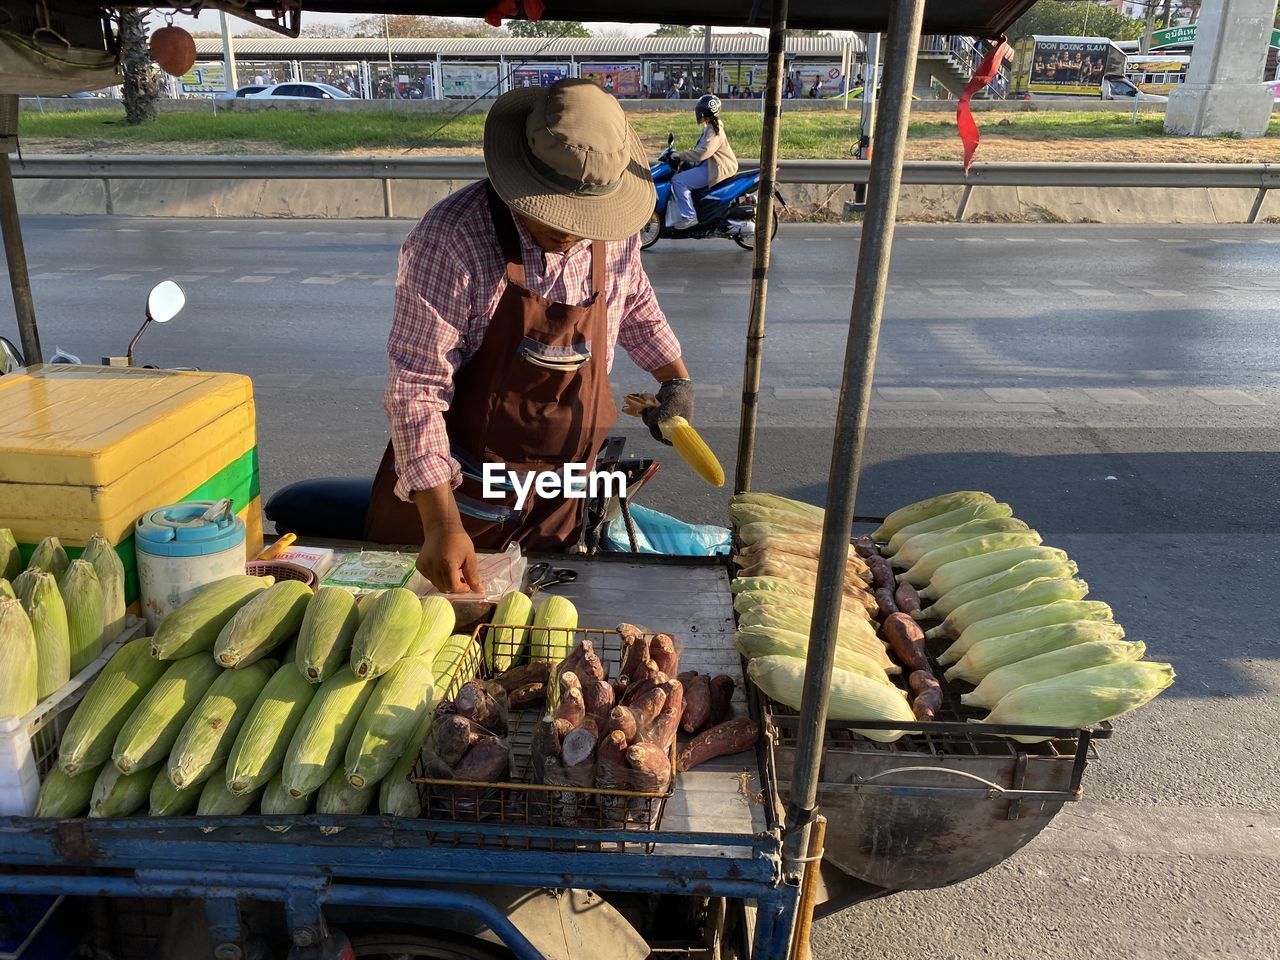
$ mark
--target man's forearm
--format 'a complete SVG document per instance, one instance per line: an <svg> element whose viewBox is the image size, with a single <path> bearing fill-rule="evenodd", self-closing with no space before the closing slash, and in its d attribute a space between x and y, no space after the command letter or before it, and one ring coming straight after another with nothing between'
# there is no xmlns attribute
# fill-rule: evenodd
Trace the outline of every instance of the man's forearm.
<svg viewBox="0 0 1280 960"><path fill-rule="evenodd" d="M450 484L444 483L427 489L414 491L413 498L421 520L424 533L440 532L448 530L461 530L463 527Z"/></svg>
<svg viewBox="0 0 1280 960"><path fill-rule="evenodd" d="M651 373L659 384L674 379L691 379L682 358L678 358L651 371Z"/></svg>

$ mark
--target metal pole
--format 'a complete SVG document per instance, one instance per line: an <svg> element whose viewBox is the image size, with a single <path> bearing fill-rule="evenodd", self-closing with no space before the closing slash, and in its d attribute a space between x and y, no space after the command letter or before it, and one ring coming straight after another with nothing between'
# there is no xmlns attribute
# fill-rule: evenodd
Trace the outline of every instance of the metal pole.
<svg viewBox="0 0 1280 960"><path fill-rule="evenodd" d="M383 17L386 40L387 58L389 78L389 88L391 95L390 99L398 99L398 93L394 68L392 60L392 53L390 27L388 14L384 14Z"/></svg>
<svg viewBox="0 0 1280 960"><path fill-rule="evenodd" d="M778 145L785 63L786 22L789 0L773 0L768 48L766 88L762 97L763 124L752 280L743 380L739 438L734 487L736 493L750 490L755 445L767 295L767 277L770 258L775 201L774 192L777 175Z"/></svg>
<svg viewBox="0 0 1280 960"><path fill-rule="evenodd" d="M712 44L712 27L708 25L704 27L703 42L703 53L704 57L703 66L703 92L708 94L716 92L712 89L711 68Z"/></svg>
<svg viewBox="0 0 1280 960"><path fill-rule="evenodd" d="M9 151L16 141L18 106L16 95L0 97L0 222L22 351L26 364L31 365L43 362L17 206Z"/></svg>
<svg viewBox="0 0 1280 960"><path fill-rule="evenodd" d="M843 378L832 455L818 575L787 820L788 830L784 848L784 865L789 873L795 873L807 848L811 812L815 806L843 586L888 272L909 116L925 0L894 0L886 42L884 89L885 103L877 121L876 148L871 161L867 208L862 229Z"/></svg>
<svg viewBox="0 0 1280 960"><path fill-rule="evenodd" d="M220 22L222 37L224 72L225 80L227 85L226 92L230 93L238 89L236 63L233 42L228 27L227 16L224 11L219 11Z"/></svg>
<svg viewBox="0 0 1280 960"><path fill-rule="evenodd" d="M867 160L872 154L872 138L875 121L878 78L880 63L880 33L871 33L866 35L866 60L860 129L861 133L859 157Z"/></svg>

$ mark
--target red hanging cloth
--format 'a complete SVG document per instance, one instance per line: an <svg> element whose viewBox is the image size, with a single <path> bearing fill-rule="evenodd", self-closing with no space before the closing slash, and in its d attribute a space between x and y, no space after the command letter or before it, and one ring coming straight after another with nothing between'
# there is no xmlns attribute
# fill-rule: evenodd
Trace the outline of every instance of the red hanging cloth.
<svg viewBox="0 0 1280 960"><path fill-rule="evenodd" d="M544 0L500 0L486 11L484 18L487 23L495 27L501 27L503 19L526 19L530 21L537 21L541 19L545 9Z"/></svg>
<svg viewBox="0 0 1280 960"><path fill-rule="evenodd" d="M980 141L979 129L973 117L970 102L973 95L987 86L998 73L1008 49L1007 41L1003 37L987 52L965 89L959 100L957 110L957 125L963 145L963 171L968 172Z"/></svg>

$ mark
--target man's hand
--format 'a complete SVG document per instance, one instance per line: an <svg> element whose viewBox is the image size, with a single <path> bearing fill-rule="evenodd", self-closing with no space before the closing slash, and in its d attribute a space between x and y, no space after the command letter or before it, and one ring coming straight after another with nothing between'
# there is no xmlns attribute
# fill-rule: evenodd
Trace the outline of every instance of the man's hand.
<svg viewBox="0 0 1280 960"><path fill-rule="evenodd" d="M423 547L417 559L417 569L442 593L482 592L474 546L470 537L460 527L456 529L443 529L425 533Z"/></svg>
<svg viewBox="0 0 1280 960"><path fill-rule="evenodd" d="M677 416L692 421L694 405L694 389L692 381L686 378L672 379L662 383L657 394L658 405L642 412L642 419L649 428L652 436L661 442L670 444L663 436L659 426L661 421Z"/></svg>

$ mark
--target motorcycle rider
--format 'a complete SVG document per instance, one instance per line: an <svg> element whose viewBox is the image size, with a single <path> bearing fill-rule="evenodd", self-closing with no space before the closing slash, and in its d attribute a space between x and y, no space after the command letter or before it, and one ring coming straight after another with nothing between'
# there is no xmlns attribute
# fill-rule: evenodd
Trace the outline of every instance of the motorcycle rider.
<svg viewBox="0 0 1280 960"><path fill-rule="evenodd" d="M691 194L693 190L712 187L737 173L738 161L723 130L720 117L721 100L713 94L704 94L695 104L695 116L702 126L702 132L696 145L689 150L676 153L674 158L687 167L674 175L672 182L680 217L674 225L675 229L684 230L695 226L698 221Z"/></svg>

